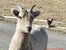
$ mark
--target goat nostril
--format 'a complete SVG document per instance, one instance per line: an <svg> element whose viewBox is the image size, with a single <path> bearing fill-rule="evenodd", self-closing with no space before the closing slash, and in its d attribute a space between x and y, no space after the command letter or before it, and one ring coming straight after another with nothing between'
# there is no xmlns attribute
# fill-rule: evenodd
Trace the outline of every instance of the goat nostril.
<svg viewBox="0 0 66 50"><path fill-rule="evenodd" d="M31 32L32 27L31 29L31 27L27 27L29 32Z"/></svg>

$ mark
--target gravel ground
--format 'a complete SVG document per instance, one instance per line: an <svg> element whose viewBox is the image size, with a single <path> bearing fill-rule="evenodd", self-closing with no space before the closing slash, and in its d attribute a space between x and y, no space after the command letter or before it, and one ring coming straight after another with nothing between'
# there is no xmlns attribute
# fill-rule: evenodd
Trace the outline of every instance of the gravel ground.
<svg viewBox="0 0 66 50"><path fill-rule="evenodd" d="M12 15L11 12L11 8L17 5L14 4L19 4L20 5L26 9L32 8L31 7L35 4L36 4L36 8L35 6L34 11L37 10L41 11L40 15L39 15L38 19L44 19L51 18L49 19L54 18L55 21L62 21L60 22L64 21L62 22L66 23L66 0L25 0L27 1L23 0L0 0L0 15Z"/></svg>
<svg viewBox="0 0 66 50"><path fill-rule="evenodd" d="M15 27L16 25L11 23L7 23L2 21L0 21L0 50L8 50L8 46L10 41L12 37L14 32L15 32ZM46 31L48 35L48 48L46 49L50 50L54 49L57 50L61 49L66 50L66 34L62 34L62 32L57 32L46 29ZM37 26L36 25L36 27L37 27Z"/></svg>

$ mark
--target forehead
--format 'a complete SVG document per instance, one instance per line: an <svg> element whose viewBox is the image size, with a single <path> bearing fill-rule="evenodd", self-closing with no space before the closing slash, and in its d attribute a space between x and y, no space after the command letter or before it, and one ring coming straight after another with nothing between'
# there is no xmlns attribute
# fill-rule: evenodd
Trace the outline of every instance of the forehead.
<svg viewBox="0 0 66 50"><path fill-rule="evenodd" d="M28 9L27 12L30 12L30 9Z"/></svg>
<svg viewBox="0 0 66 50"><path fill-rule="evenodd" d="M27 17L32 17L33 15L30 11L30 9L23 11L23 14L22 12L18 14L20 15L18 16Z"/></svg>

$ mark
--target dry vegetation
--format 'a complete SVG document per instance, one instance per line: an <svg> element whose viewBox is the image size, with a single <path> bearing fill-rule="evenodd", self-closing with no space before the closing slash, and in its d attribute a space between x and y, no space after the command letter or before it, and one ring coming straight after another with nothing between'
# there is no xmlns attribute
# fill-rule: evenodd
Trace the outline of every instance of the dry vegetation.
<svg viewBox="0 0 66 50"><path fill-rule="evenodd" d="M10 11L11 8L16 4L18 4L22 6L27 8L27 9L31 7L32 5L36 4L36 6L35 10L40 10L41 12L40 17L39 15L38 20L40 18L41 19L54 18L55 21L59 21L66 22L66 18L65 20L66 16L66 0L0 0L0 12L5 15L12 15Z"/></svg>

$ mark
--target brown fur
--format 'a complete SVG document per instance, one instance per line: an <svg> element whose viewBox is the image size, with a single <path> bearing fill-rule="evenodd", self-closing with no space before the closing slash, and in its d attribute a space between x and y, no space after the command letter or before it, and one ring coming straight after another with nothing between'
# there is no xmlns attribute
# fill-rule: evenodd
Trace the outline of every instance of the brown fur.
<svg viewBox="0 0 66 50"><path fill-rule="evenodd" d="M21 46L19 50L26 50L27 46L28 48L29 40L29 33L23 32L21 32L23 36L23 38Z"/></svg>

